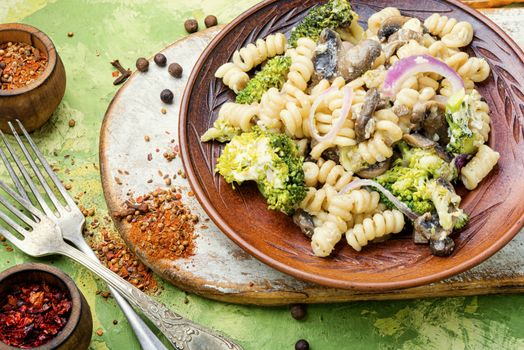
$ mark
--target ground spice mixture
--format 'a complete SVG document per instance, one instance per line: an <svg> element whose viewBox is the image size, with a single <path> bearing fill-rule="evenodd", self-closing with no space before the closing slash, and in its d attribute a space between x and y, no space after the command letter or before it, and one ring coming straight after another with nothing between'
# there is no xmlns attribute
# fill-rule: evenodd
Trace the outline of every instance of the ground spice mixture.
<svg viewBox="0 0 524 350"><path fill-rule="evenodd" d="M48 342L58 334L66 324L69 317L72 306L69 294L45 283L39 284L33 284L23 284L13 287L5 299L4 304L0 306L0 340L4 343L11 346L21 348L32 348L40 346Z"/></svg>
<svg viewBox="0 0 524 350"><path fill-rule="evenodd" d="M193 254L195 246L194 241L194 227L198 220L198 216L191 213L190 209L181 202L182 194L174 188L170 189L158 189L149 194L131 199L125 203L126 209L119 213L114 213L115 217L131 223L130 238L133 244L152 260L187 258Z"/></svg>
<svg viewBox="0 0 524 350"><path fill-rule="evenodd" d="M41 75L47 66L48 58L36 48L26 43L18 43L8 42L6 43L0 43L0 89L5 90L12 90L23 87L32 83Z"/></svg>
<svg viewBox="0 0 524 350"><path fill-rule="evenodd" d="M100 261L111 270L116 273L142 291L153 292L157 291L158 287L157 283L150 269L141 262L138 259L127 247L121 239L116 239L109 230L103 229L100 232L103 239L91 245ZM109 297L110 293L99 291L102 297Z"/></svg>

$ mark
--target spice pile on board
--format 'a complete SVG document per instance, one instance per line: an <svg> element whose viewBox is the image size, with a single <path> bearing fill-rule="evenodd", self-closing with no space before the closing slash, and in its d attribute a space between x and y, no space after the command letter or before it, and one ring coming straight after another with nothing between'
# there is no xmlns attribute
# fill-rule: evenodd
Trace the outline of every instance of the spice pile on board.
<svg viewBox="0 0 524 350"><path fill-rule="evenodd" d="M181 193L172 187L171 189L158 189L148 194L131 199L125 203L126 209L121 212L112 214L114 217L124 220L131 224L129 237L133 245L146 255L150 261L173 260L180 258L186 258L192 255L195 249L194 238L194 227L198 220L198 216L191 213L190 209L181 201L182 197Z"/></svg>
<svg viewBox="0 0 524 350"><path fill-rule="evenodd" d="M0 43L0 89L5 90L12 90L24 87L35 81L43 72L47 64L47 57L36 48L26 43L18 43L8 42L6 43Z"/></svg>
<svg viewBox="0 0 524 350"><path fill-rule="evenodd" d="M4 343L11 346L21 348L31 348L38 347L48 342L58 334L66 324L72 307L72 303L67 293L45 283L40 284L25 284L14 286L5 299L4 304L0 306L0 340Z"/></svg>
<svg viewBox="0 0 524 350"><path fill-rule="evenodd" d="M146 292L155 292L158 288L157 283L150 269L139 260L120 239L118 239L107 230L103 229L101 231L103 240L92 244L92 247L100 261L111 270L116 273L139 289ZM109 292L99 292L104 297L109 297Z"/></svg>

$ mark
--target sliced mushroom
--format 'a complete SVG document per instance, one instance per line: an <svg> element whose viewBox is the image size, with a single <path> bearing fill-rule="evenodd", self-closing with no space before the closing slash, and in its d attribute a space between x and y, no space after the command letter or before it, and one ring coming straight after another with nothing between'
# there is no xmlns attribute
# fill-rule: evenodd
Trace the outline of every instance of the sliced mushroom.
<svg viewBox="0 0 524 350"><path fill-rule="evenodd" d="M356 141L361 142L371 137L374 127L374 122L372 116L376 108L380 101L380 94L376 88L372 88L367 91L362 108L360 112L357 116L355 123L355 127Z"/></svg>
<svg viewBox="0 0 524 350"><path fill-rule="evenodd" d="M387 171L390 167L392 162L392 158L389 158L385 160L385 161L374 164L367 168L363 169L356 173L360 178L371 179L375 178L381 175Z"/></svg>
<svg viewBox="0 0 524 350"><path fill-rule="evenodd" d="M333 80L337 75L337 67L338 53L342 43L339 34L329 28L325 28L321 33L318 45L315 51L315 56L313 60L315 71L315 80L317 81L322 79Z"/></svg>
<svg viewBox="0 0 524 350"><path fill-rule="evenodd" d="M390 43L386 44L383 48L386 60L389 60L396 52L399 48L406 44L406 42L398 40L397 40Z"/></svg>
<svg viewBox="0 0 524 350"><path fill-rule="evenodd" d="M297 210L293 216L293 221L301 230L304 234L306 236L310 239L313 235L315 227L314 225L313 218L310 214L300 209L298 210Z"/></svg>
<svg viewBox="0 0 524 350"><path fill-rule="evenodd" d="M321 157L326 160L331 160L338 164L340 159L340 155L338 147L332 147L327 149L322 153Z"/></svg>
<svg viewBox="0 0 524 350"><path fill-rule="evenodd" d="M410 17L400 16L393 16L384 20L377 34L379 39L383 42L387 40L390 36L400 30L405 23L410 19Z"/></svg>
<svg viewBox="0 0 524 350"><path fill-rule="evenodd" d="M423 40L423 35L415 31L408 29L404 29L404 28L399 30L390 36L389 37L387 41L388 43L392 43L396 41L400 41L406 43L407 43L411 40L414 40L420 44L422 44Z"/></svg>
<svg viewBox="0 0 524 350"><path fill-rule="evenodd" d="M414 134L407 134L403 135L403 140L407 142L410 145L414 147L422 148L426 149L435 147L436 143L433 141L417 133L412 133Z"/></svg>
<svg viewBox="0 0 524 350"><path fill-rule="evenodd" d="M435 149L437 155L443 160L449 163L451 163L453 159L453 155L446 151L445 147L440 145L441 144L437 144L434 149ZM457 170L460 171L460 169Z"/></svg>
<svg viewBox="0 0 524 350"><path fill-rule="evenodd" d="M449 141L446 118L445 115L445 105L440 102L431 100L424 103L415 105L410 119L411 123L415 124L417 130L421 130L421 132L425 137L442 145L446 145Z"/></svg>
<svg viewBox="0 0 524 350"><path fill-rule="evenodd" d="M414 222L414 227L413 238L415 243L429 243L432 254L436 256L449 256L454 250L455 245L453 241L449 236L450 232L446 231L440 226L438 217L429 213L425 213L417 218Z"/></svg>
<svg viewBox="0 0 524 350"><path fill-rule="evenodd" d="M455 244L453 240L448 236L447 236L440 239L434 240L430 240L429 244L432 254L436 256L443 257L449 256L453 253L455 246Z"/></svg>
<svg viewBox="0 0 524 350"><path fill-rule="evenodd" d="M381 45L377 41L368 39L363 41L357 45L352 47L348 50L340 50L337 64L339 73L346 81L350 81L356 79L371 68L373 63L380 55L382 51Z"/></svg>
<svg viewBox="0 0 524 350"><path fill-rule="evenodd" d="M437 142L442 145L446 145L449 143L448 128L445 115L445 105L439 102L435 101L427 101L425 108L425 117L422 126L423 132L425 136Z"/></svg>

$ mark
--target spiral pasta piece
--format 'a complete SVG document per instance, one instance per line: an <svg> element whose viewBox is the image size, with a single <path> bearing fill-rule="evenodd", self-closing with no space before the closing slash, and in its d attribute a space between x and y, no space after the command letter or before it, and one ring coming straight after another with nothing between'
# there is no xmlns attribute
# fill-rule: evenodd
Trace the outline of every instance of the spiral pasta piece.
<svg viewBox="0 0 524 350"><path fill-rule="evenodd" d="M393 155L393 151L391 145L401 139L403 134L401 128L395 123L388 121L381 121L376 124L376 130L372 138L358 144L358 154L367 164L371 165L385 160Z"/></svg>
<svg viewBox="0 0 524 350"><path fill-rule="evenodd" d="M286 102L285 96L280 93L278 89L274 88L271 88L263 94L260 103L260 107L259 120L258 124L266 127L269 129L273 129L278 130L281 126L280 118L279 117L281 112L285 106Z"/></svg>
<svg viewBox="0 0 524 350"><path fill-rule="evenodd" d="M375 35L377 34L380 27L384 21L388 18L401 15L399 9L392 7L387 7L375 13L369 17L368 22L368 30Z"/></svg>
<svg viewBox="0 0 524 350"><path fill-rule="evenodd" d="M373 212L378 207L380 196L378 192L372 191L371 192L364 189L350 191L349 193L339 194L335 192L329 193L330 189L326 189L328 196L327 209L329 213L341 218L346 221L350 220L353 214L360 214Z"/></svg>
<svg viewBox="0 0 524 350"><path fill-rule="evenodd" d="M450 33L458 22L455 18L449 18L446 16L442 16L437 13L435 13L430 16L424 21L424 25L431 34L440 37L442 37Z"/></svg>
<svg viewBox="0 0 524 350"><path fill-rule="evenodd" d="M302 93L307 89L307 85L314 71L314 66L312 60L316 46L316 43L312 40L308 38L301 38L297 41L297 45L296 49L290 49L285 53L291 57L291 64L287 79L282 88L282 91L296 98L300 98L305 95Z"/></svg>
<svg viewBox="0 0 524 350"><path fill-rule="evenodd" d="M477 90L473 90L471 94L473 101L473 111L474 109L473 118L470 120L469 125L470 129L475 133L481 135L484 141L487 142L489 137L490 129L490 125L491 119L489 114L490 110L488 104L482 100L480 95Z"/></svg>
<svg viewBox="0 0 524 350"><path fill-rule="evenodd" d="M284 34L280 33L276 33L268 36L264 39L258 39L255 43L251 43L241 49L234 52L233 57L233 63L244 72L248 72L266 60L273 57L284 53L286 48L287 40Z"/></svg>
<svg viewBox="0 0 524 350"><path fill-rule="evenodd" d="M224 119L229 122L231 126L240 128L243 131L250 131L255 122L254 123L255 118L259 113L259 109L258 105L253 105L239 104L231 102L225 102L219 110L218 119Z"/></svg>
<svg viewBox="0 0 524 350"><path fill-rule="evenodd" d="M305 211L313 215L320 213L322 209L325 204L327 197L326 190L322 188L317 190L315 187L309 187L306 196L300 204L299 207Z"/></svg>
<svg viewBox="0 0 524 350"><path fill-rule="evenodd" d="M344 169L343 166L339 165L332 160L325 161L321 158L317 163L311 162L304 162L303 167L305 175L305 180L306 186L316 186L319 184L326 184L333 187L337 191L339 191L352 181L352 174Z"/></svg>
<svg viewBox="0 0 524 350"><path fill-rule="evenodd" d="M233 63L225 63L217 69L215 73L215 77L222 78L224 84L237 93L246 87L249 80L248 74L243 71L237 66Z"/></svg>
<svg viewBox="0 0 524 350"><path fill-rule="evenodd" d="M475 189L478 185L491 171L497 163L500 157L499 153L493 150L487 145L481 145L476 154L461 170L461 179L465 187L469 190Z"/></svg>
<svg viewBox="0 0 524 350"><path fill-rule="evenodd" d="M340 231L337 225L331 221L327 221L320 226L315 228L314 231L311 242L311 245L313 252L316 256L323 257L329 256L335 246L340 240L342 236L342 231Z"/></svg>
<svg viewBox="0 0 524 350"><path fill-rule="evenodd" d="M361 224L357 224L346 232L346 239L349 245L355 250L360 252L364 246L365 246L371 241L389 234L399 233L403 228L405 223L403 214L397 210L387 210L382 213L377 213L371 218L365 218Z"/></svg>

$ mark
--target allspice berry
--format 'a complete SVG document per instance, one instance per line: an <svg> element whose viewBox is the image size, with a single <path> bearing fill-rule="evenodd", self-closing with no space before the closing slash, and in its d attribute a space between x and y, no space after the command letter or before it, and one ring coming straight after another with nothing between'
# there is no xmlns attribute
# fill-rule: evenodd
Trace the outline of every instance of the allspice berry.
<svg viewBox="0 0 524 350"><path fill-rule="evenodd" d="M305 305L301 304L293 304L292 306L291 304L290 312L292 317L297 320L302 320L306 317L307 313Z"/></svg>
<svg viewBox="0 0 524 350"><path fill-rule="evenodd" d="M206 28L209 28L217 25L218 23L217 17L213 15L207 15L204 21Z"/></svg>
<svg viewBox="0 0 524 350"><path fill-rule="evenodd" d="M149 64L148 60L142 57L140 58L138 58L136 62L136 68L141 72L147 72L148 70Z"/></svg>
<svg viewBox="0 0 524 350"><path fill-rule="evenodd" d="M176 78L180 78L181 77L183 72L183 68L179 64L175 62L176 63L171 63L168 68L168 71L170 75Z"/></svg>
<svg viewBox="0 0 524 350"><path fill-rule="evenodd" d="M160 95L161 101L167 104L171 104L173 102L174 96L173 92L172 91L168 89L163 89Z"/></svg>
<svg viewBox="0 0 524 350"><path fill-rule="evenodd" d="M198 31L198 22L194 19L187 19L184 24L185 30L189 33L194 33Z"/></svg>
<svg viewBox="0 0 524 350"><path fill-rule="evenodd" d="M165 55L161 53L157 53L154 57L154 61L157 65L161 67L165 67L167 62L167 59Z"/></svg>

